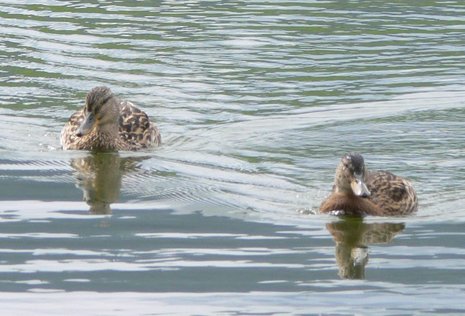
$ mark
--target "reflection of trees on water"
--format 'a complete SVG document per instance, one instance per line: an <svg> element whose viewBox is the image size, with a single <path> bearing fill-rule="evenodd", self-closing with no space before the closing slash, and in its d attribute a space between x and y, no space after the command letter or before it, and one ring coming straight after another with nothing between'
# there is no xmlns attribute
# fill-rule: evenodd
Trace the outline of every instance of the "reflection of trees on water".
<svg viewBox="0 0 465 316"><path fill-rule="evenodd" d="M369 244L388 243L399 233L405 228L405 223L364 223L362 218L347 218L325 225L336 243L335 252L336 261L339 268L339 275L341 278L356 279L365 279L365 267L368 262L368 248Z"/></svg>
<svg viewBox="0 0 465 316"><path fill-rule="evenodd" d="M136 169L137 163L137 159L133 158L121 158L118 153L92 153L88 156L83 158L76 158L71 161L71 165L76 171L77 186L83 191L83 198L90 207L89 211L94 214L107 214L111 213L111 209L110 205L118 200L120 192L123 174Z"/></svg>

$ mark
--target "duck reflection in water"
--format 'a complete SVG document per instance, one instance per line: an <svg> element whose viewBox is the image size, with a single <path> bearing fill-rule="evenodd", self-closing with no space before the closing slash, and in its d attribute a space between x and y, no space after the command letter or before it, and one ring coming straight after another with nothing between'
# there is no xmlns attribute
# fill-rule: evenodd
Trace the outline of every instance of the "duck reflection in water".
<svg viewBox="0 0 465 316"><path fill-rule="evenodd" d="M111 214L111 209L110 205L118 200L120 192L123 174L136 168L136 162L134 158L121 158L117 152L94 152L83 158L76 158L71 161L71 165L76 171L77 186L83 191L83 198L90 207L90 213L95 214Z"/></svg>
<svg viewBox="0 0 465 316"><path fill-rule="evenodd" d="M370 244L389 243L399 233L405 229L405 223L364 223L362 218L343 218L343 219L327 224L326 227L333 237L336 244L335 251L335 255L339 270L339 277L346 279L365 279L365 267L368 262L368 247Z"/></svg>

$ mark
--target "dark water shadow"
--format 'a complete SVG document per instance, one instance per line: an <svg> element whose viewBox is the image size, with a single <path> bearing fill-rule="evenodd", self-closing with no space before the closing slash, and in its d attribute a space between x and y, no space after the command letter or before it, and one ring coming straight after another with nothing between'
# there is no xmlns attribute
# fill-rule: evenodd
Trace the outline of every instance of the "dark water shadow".
<svg viewBox="0 0 465 316"><path fill-rule="evenodd" d="M93 214L111 214L111 204L118 201L122 184L123 175L133 172L137 169L138 163L143 159L139 157L135 158L129 157L121 158L118 153L92 153L83 158L76 158L71 160L71 165L76 172L76 184L83 192L83 198L89 206L89 212Z"/></svg>
<svg viewBox="0 0 465 316"><path fill-rule="evenodd" d="M365 279L365 268L368 262L368 249L370 244L389 243L398 234L403 231L405 227L405 223L365 223L362 218L346 218L330 223L325 226L331 234L336 244L335 251L336 260L339 270L338 274L341 278L348 279Z"/></svg>

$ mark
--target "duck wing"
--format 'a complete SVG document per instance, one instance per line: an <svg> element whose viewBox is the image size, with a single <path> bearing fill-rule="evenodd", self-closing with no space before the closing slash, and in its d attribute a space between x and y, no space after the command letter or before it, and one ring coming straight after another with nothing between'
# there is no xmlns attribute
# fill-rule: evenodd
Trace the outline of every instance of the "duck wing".
<svg viewBox="0 0 465 316"><path fill-rule="evenodd" d="M386 215L405 215L416 211L418 207L417 197L415 191L411 182L403 178L386 171L378 171L374 172L370 172L366 179L367 186L371 193L369 199L383 210Z"/></svg>
<svg viewBox="0 0 465 316"><path fill-rule="evenodd" d="M133 149L137 149L160 145L161 141L161 137L158 129L150 120L146 113L138 108L132 103L128 101L122 101L119 120L119 136Z"/></svg>
<svg viewBox="0 0 465 316"><path fill-rule="evenodd" d="M62 147L66 150L67 149L76 149L76 145L80 138L76 134L81 124L84 119L84 110L79 110L71 115L68 121L65 125L62 130L60 139Z"/></svg>

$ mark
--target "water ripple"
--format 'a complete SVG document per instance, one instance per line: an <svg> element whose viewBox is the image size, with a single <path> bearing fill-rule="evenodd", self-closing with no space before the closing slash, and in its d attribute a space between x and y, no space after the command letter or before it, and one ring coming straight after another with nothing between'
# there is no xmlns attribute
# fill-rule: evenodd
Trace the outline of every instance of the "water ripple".
<svg viewBox="0 0 465 316"><path fill-rule="evenodd" d="M89 309L115 314L142 314L153 310L153 301L161 314L232 314L245 313L322 314L440 312L462 312L463 281L457 272L463 264L462 230L465 175L463 171L463 97L464 5L459 1L417 3L302 1L250 1L246 2L164 1L156 4L143 1L0 1L0 26L3 32L0 47L0 124L3 128L0 137L0 222L6 247L1 248L2 310L7 313L22 305L22 314L62 313L60 290L83 303L78 314L88 314ZM385 242L348 248L340 234L363 238L338 228L328 217L313 214L331 186L339 157L346 151L360 151L371 169L387 169L413 179L419 195L421 209L416 217L364 219L361 233L397 235L392 245ZM95 85L109 85L117 95L140 105L161 128L164 144L158 150L97 157L85 152L60 151L59 131L71 113L84 104L85 93ZM369 252L366 281L340 280L337 274L349 276L353 266L341 264L341 257L352 254ZM126 293L109 296L108 291ZM165 293L143 295L144 291Z"/></svg>

